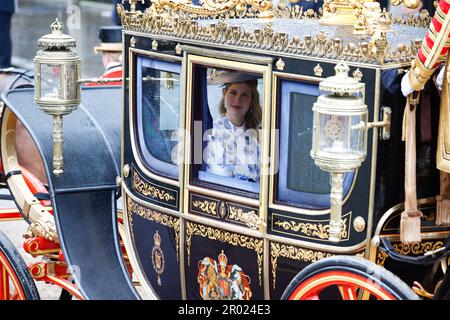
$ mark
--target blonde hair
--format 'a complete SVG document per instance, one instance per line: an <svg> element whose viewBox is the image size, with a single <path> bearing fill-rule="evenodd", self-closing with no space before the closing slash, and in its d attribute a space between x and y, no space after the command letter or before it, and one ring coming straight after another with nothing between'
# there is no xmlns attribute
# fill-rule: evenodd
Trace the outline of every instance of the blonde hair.
<svg viewBox="0 0 450 320"><path fill-rule="evenodd" d="M259 93L257 87L257 80L248 80L250 81L236 82L232 83L228 83L224 85L224 92L226 92L232 84L237 83L244 83L250 86L251 90L251 102L250 107L244 119L244 123L245 129L258 129L262 119L262 108L260 104L260 100ZM221 115L225 115L226 111L224 99L224 94L219 104L219 112Z"/></svg>

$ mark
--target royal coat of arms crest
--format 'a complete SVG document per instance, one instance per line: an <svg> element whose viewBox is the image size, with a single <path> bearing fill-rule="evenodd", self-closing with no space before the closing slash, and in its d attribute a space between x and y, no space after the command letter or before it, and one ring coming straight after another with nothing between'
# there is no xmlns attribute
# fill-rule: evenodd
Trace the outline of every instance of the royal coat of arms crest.
<svg viewBox="0 0 450 320"><path fill-rule="evenodd" d="M162 286L161 276L164 271L165 264L164 255L160 245L161 245L161 238L158 232L157 230L153 237L154 241L154 246L152 250L151 256L154 270L157 274L157 282L159 286Z"/></svg>
<svg viewBox="0 0 450 320"><path fill-rule="evenodd" d="M199 261L198 275L199 291L201 297L205 300L250 300L252 294L250 286L251 279L243 272L241 267L235 264L231 265L228 264L228 259L223 250L218 257L218 262L210 257L205 257L203 260Z"/></svg>

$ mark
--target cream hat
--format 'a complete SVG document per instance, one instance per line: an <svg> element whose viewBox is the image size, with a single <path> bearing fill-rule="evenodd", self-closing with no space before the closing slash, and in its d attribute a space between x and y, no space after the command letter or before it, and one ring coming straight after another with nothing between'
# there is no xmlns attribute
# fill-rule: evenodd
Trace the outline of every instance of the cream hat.
<svg viewBox="0 0 450 320"><path fill-rule="evenodd" d="M212 69L212 70L208 78L208 84L224 84L242 82L257 80L262 77L261 75L240 71L228 70L216 69Z"/></svg>

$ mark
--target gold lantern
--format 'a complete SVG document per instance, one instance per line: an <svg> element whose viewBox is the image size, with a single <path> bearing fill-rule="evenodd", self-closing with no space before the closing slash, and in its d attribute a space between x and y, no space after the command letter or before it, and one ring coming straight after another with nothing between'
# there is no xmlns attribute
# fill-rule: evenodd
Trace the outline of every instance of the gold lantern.
<svg viewBox="0 0 450 320"><path fill-rule="evenodd" d="M313 136L311 155L317 166L331 174L331 186L330 201L331 207L329 233L329 241L339 242L343 227L341 219L342 211L343 182L345 173L358 169L366 158L367 150L367 131L369 127L390 127L390 110L383 110L386 115L384 122L368 123L368 108L364 101L365 85L354 78L348 76L349 68L345 62L341 62L335 67L336 75L325 79L319 86L320 90L323 94L319 96L312 109L314 113Z"/></svg>
<svg viewBox="0 0 450 320"><path fill-rule="evenodd" d="M52 32L40 38L37 44L40 49L37 53L34 60L36 81L35 101L41 111L53 116L53 172L56 176L60 176L63 172L63 157L62 153L63 137L62 124L63 126L63 116L68 114L77 109L80 102L80 65L81 61L76 52L71 49L76 47L76 41L68 35L62 33L63 27L57 18L51 25Z"/></svg>

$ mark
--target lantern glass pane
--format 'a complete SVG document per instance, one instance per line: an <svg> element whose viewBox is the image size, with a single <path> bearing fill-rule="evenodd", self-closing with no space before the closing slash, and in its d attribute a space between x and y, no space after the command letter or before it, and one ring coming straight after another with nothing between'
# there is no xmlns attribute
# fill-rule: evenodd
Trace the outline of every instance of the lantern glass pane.
<svg viewBox="0 0 450 320"><path fill-rule="evenodd" d="M48 98L61 99L61 89L60 85L61 83L60 79L61 71L61 66L57 65L41 64L41 98Z"/></svg>
<svg viewBox="0 0 450 320"><path fill-rule="evenodd" d="M65 71L65 82L66 90L65 88L66 95L65 99L70 100L78 99L79 97L79 91L77 83L78 79L78 65L76 64L67 64L63 70Z"/></svg>
<svg viewBox="0 0 450 320"><path fill-rule="evenodd" d="M358 159L365 155L366 151L366 130L367 114L365 113L353 115L347 115L343 116L319 113L319 129L320 127L318 146L319 152L326 157L335 157L348 160L353 159Z"/></svg>

